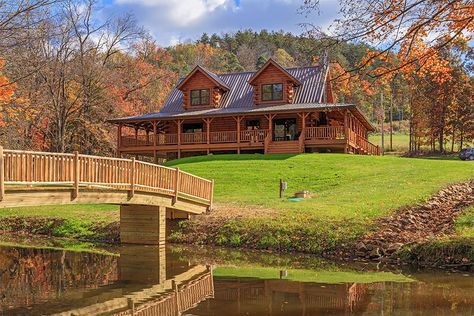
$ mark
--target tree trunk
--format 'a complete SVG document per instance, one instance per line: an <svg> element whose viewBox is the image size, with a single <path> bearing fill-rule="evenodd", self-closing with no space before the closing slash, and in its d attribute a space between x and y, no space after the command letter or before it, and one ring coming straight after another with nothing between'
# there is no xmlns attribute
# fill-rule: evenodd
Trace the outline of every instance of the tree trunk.
<svg viewBox="0 0 474 316"><path fill-rule="evenodd" d="M384 136L384 115L383 96L383 92L381 92L380 95L380 112L381 130L381 151L382 157L385 153L385 149Z"/></svg>
<svg viewBox="0 0 474 316"><path fill-rule="evenodd" d="M391 91L390 106L390 110L389 108L390 114L389 113L390 119L390 151L393 151L393 91Z"/></svg>

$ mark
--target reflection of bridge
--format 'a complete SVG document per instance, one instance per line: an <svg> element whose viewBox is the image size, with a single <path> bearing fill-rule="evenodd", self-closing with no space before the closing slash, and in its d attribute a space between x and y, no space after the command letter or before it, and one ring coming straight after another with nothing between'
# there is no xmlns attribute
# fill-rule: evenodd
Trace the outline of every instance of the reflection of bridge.
<svg viewBox="0 0 474 316"><path fill-rule="evenodd" d="M127 246L122 249L118 263L119 281L94 289L76 291L72 290L64 292L59 298L53 299L28 307L28 314L37 315L59 315L63 316L98 315L115 315L119 316L134 315L147 315L176 316L195 306L200 302L214 295L212 272L211 267L202 265L189 266L183 262L174 267L166 262L166 253L164 247L158 247L146 248L134 246ZM22 311L13 309L8 311L14 314ZM50 284L61 289L60 285Z"/></svg>
<svg viewBox="0 0 474 316"><path fill-rule="evenodd" d="M164 243L166 217L171 218L186 217L190 214L202 214L212 206L213 182L176 169L134 160L102 157L75 154L33 152L4 150L0 147L0 208L35 205L74 204L121 204L121 241L128 243L155 244Z"/></svg>

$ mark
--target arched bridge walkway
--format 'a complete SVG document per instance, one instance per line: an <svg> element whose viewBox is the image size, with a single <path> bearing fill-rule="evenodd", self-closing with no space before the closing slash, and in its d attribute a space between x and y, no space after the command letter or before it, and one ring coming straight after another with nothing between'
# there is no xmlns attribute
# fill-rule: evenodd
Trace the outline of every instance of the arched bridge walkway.
<svg viewBox="0 0 474 316"><path fill-rule="evenodd" d="M120 218L121 240L125 243L152 244L163 244L165 240L165 232L166 218L179 218L186 217L190 214L202 214L212 208L213 190L213 182L180 170L135 160L83 155L79 154L32 152L27 151L5 150L0 147L0 208L39 205L88 204L113 204L120 205Z"/></svg>

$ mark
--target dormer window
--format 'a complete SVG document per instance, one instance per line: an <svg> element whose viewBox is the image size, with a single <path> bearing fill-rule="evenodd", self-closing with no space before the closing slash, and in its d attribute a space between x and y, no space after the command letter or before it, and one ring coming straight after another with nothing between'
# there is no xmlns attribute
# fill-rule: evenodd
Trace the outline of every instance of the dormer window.
<svg viewBox="0 0 474 316"><path fill-rule="evenodd" d="M263 84L262 87L262 101L272 101L283 100L283 84L281 83L277 83L273 84Z"/></svg>
<svg viewBox="0 0 474 316"><path fill-rule="evenodd" d="M191 106L209 106L210 104L210 89L200 89L196 90L191 90Z"/></svg>

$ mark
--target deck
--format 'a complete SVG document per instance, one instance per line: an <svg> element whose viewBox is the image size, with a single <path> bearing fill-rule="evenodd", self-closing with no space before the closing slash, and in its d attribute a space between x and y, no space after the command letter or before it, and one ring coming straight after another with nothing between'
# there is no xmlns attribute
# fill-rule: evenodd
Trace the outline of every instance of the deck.
<svg viewBox="0 0 474 316"><path fill-rule="evenodd" d="M138 154L176 152L194 152L231 151L241 152L247 150L261 150L265 153L302 153L309 149L325 148L370 155L380 155L380 148L351 129L347 129L342 126L334 127L306 127L295 140L273 140L271 129L267 129L236 131L206 132L192 133L157 134L154 138L152 134L142 135L128 135L120 137L118 153Z"/></svg>

